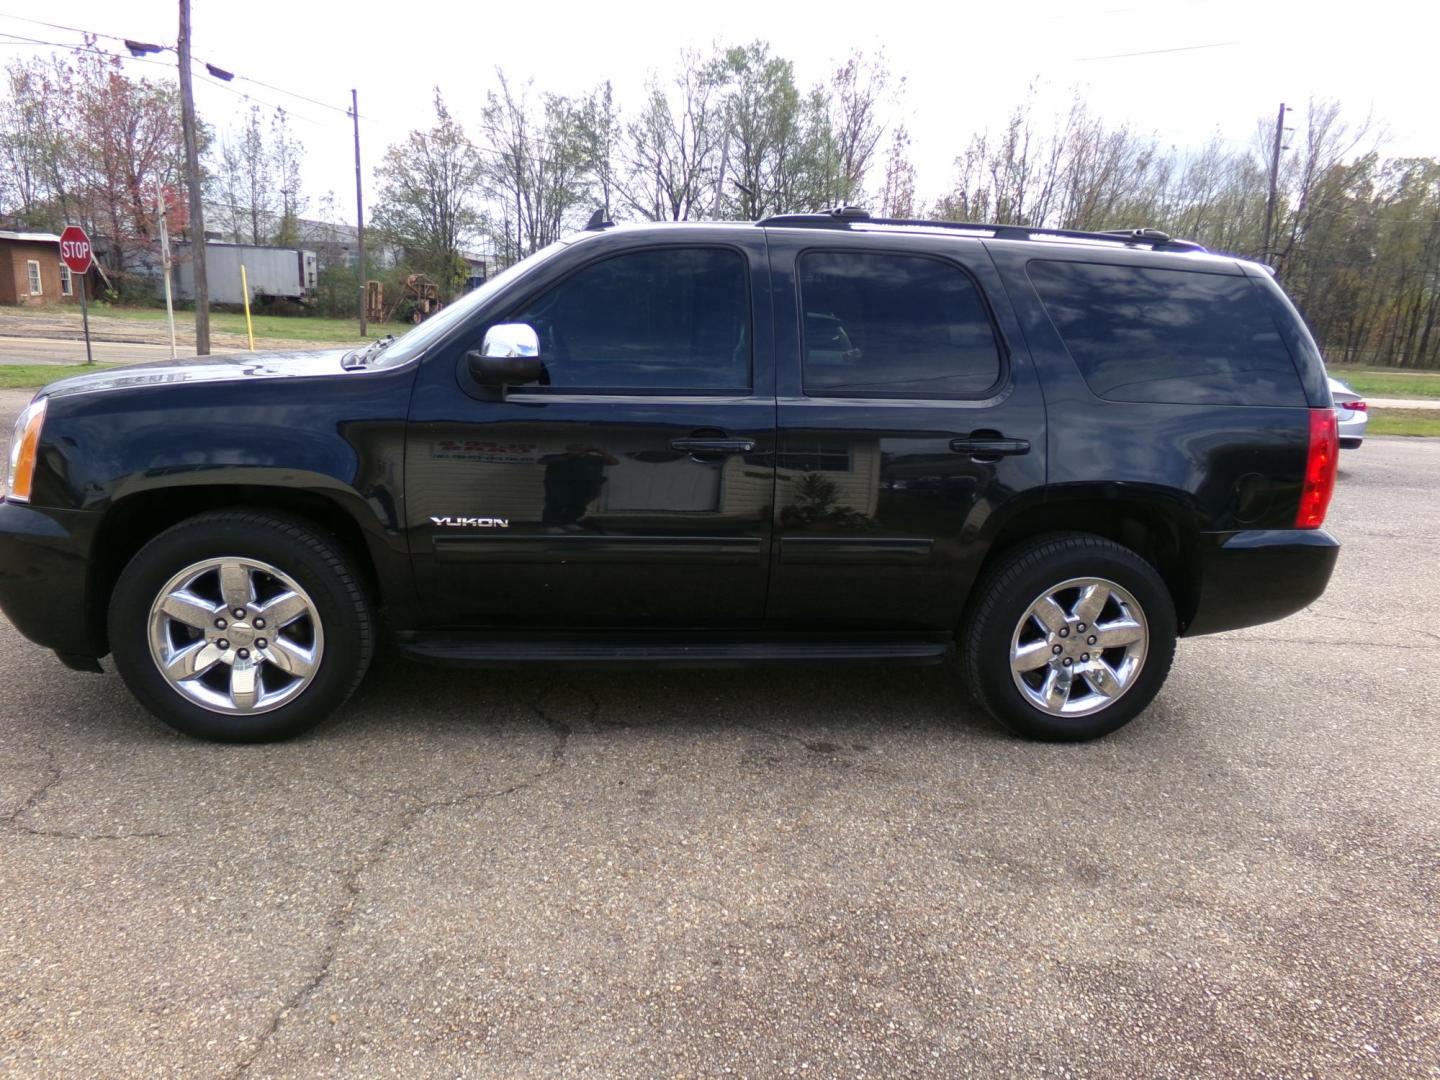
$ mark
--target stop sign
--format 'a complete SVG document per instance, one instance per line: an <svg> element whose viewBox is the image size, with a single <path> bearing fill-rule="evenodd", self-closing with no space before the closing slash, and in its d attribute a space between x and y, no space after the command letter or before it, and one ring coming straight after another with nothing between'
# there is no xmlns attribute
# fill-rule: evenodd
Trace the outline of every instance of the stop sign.
<svg viewBox="0 0 1440 1080"><path fill-rule="evenodd" d="M87 234L81 227L72 225L65 228L60 237L59 245L61 259L72 272L82 274L89 270L92 260L92 246Z"/></svg>

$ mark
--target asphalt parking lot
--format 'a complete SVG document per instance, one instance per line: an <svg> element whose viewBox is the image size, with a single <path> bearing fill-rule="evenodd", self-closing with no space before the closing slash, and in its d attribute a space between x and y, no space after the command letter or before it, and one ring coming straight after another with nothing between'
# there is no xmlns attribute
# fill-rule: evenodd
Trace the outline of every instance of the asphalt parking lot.
<svg viewBox="0 0 1440 1080"><path fill-rule="evenodd" d="M728 672L505 674L436 671L387 658L337 719L293 744L237 749L184 740L142 713L116 677L75 674L0 624L0 1073L15 1076L330 1077L1440 1076L1440 700L1426 656L1440 651L1440 441L1373 440L1346 457L1330 525L1346 544L1332 589L1314 608L1280 624L1182 643L1168 687L1147 714L1109 739L1082 746L1031 745L1003 735L970 704L953 668ZM2 400L6 433L17 400Z"/></svg>

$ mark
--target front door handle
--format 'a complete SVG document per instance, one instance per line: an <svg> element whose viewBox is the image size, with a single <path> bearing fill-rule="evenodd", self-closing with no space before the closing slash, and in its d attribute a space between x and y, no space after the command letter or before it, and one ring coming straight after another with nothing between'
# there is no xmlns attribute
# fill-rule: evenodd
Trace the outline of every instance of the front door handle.
<svg viewBox="0 0 1440 1080"><path fill-rule="evenodd" d="M1030 449L1030 444L1027 440L1006 438L998 436L973 436L953 439L949 445L953 452L985 458L1027 454Z"/></svg>
<svg viewBox="0 0 1440 1080"><path fill-rule="evenodd" d="M671 449L695 455L724 455L750 453L754 450L755 441L751 439L716 437L690 437L673 439L670 444Z"/></svg>

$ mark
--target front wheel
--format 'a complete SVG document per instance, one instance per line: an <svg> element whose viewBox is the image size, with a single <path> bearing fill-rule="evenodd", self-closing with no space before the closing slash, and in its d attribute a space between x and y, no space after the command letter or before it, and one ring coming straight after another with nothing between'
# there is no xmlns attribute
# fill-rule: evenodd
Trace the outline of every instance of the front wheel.
<svg viewBox="0 0 1440 1080"><path fill-rule="evenodd" d="M126 566L114 591L109 614L109 636L115 663L130 690L156 716L184 733L217 741L256 742L292 737L320 722L348 698L367 668L373 647L371 607L354 569L334 540L304 521L270 513L237 511L202 514L172 527L148 543Z"/></svg>
<svg viewBox="0 0 1440 1080"><path fill-rule="evenodd" d="M983 577L963 635L963 654L968 681L979 702L1004 725L1023 736L1054 741L1081 741L1110 733L1138 715L1156 696L1170 669L1176 641L1176 616L1168 588L1152 565L1130 549L1088 533L1040 537L1009 552Z"/></svg>

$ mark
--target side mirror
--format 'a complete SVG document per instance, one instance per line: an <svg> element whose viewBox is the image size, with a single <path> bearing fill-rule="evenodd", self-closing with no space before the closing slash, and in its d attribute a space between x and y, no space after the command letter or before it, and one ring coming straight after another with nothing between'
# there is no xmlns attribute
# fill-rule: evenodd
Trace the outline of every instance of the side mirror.
<svg viewBox="0 0 1440 1080"><path fill-rule="evenodd" d="M542 372L538 338L533 328L523 323L502 323L488 328L480 350L472 350L465 356L471 376L479 385L501 387L539 382Z"/></svg>

